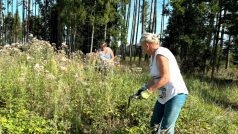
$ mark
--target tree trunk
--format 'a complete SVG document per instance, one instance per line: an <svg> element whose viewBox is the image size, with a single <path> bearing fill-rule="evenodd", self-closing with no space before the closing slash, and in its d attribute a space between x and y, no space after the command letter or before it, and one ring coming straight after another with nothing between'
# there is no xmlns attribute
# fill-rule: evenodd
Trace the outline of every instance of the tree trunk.
<svg viewBox="0 0 238 134"><path fill-rule="evenodd" d="M7 44L7 37L6 39L7 35L7 30L6 32L7 28L6 30L6 24L3 23L3 27L4 35L4 43L2 44ZM3 20L5 20L5 17L3 13Z"/></svg>
<svg viewBox="0 0 238 134"><path fill-rule="evenodd" d="M18 27L18 24L21 22L18 23L17 21L15 24L15 42L18 42L18 31L19 33L18 29L19 31ZM16 0L16 13L15 14L16 20L21 21L17 19L18 15L18 0Z"/></svg>
<svg viewBox="0 0 238 134"><path fill-rule="evenodd" d="M36 7L37 3L36 0L35 1L35 18L37 16L36 11L37 11L36 8L37 10L37 5Z"/></svg>
<svg viewBox="0 0 238 134"><path fill-rule="evenodd" d="M32 16L34 16L34 9L33 11L34 7L34 3L35 5L34 0L31 0L31 5L32 3L31 9L32 7L31 11L32 9Z"/></svg>
<svg viewBox="0 0 238 134"><path fill-rule="evenodd" d="M47 20L49 17L48 13L49 15L48 10L49 12L48 8L49 9L48 5L49 7L49 0L44 0L45 2L44 9L43 13L44 11L44 16L43 14L44 18L43 20L45 23L43 27L44 27L44 35L45 33L44 37L45 35L44 39L46 40L50 40L49 33L50 32L45 30L49 28L49 21Z"/></svg>
<svg viewBox="0 0 238 134"><path fill-rule="evenodd" d="M14 4L13 2L15 1L13 0L11 2L11 8L12 16L14 16L14 10L13 12L14 6L13 8Z"/></svg>
<svg viewBox="0 0 238 134"><path fill-rule="evenodd" d="M5 23L4 26L5 24L4 29L4 39L5 37L4 41L5 39L5 44L9 43L8 39L7 35L8 37L7 32L7 28ZM9 0L7 0L7 13L6 16L9 12ZM3 19L4 21L4 18Z"/></svg>
<svg viewBox="0 0 238 134"><path fill-rule="evenodd" d="M23 2L22 7L22 22L24 22L25 16L25 0L21 1ZM25 25L26 24L22 23L22 41L23 45L25 41Z"/></svg>
<svg viewBox="0 0 238 134"><path fill-rule="evenodd" d="M1 40L0 44L3 45L2 38L3 28L2 30L3 26L3 19L2 14L3 16L2 11L2 0L0 0L0 40Z"/></svg>
<svg viewBox="0 0 238 134"><path fill-rule="evenodd" d="M230 47L231 39L231 35L229 35L229 38L227 46L226 61L225 68L226 69L230 68L229 67L230 59Z"/></svg>
<svg viewBox="0 0 238 134"><path fill-rule="evenodd" d="M41 10L42 9L38 8L38 17L42 16L39 14L41 14ZM39 2L38 5L40 5Z"/></svg>
<svg viewBox="0 0 238 134"><path fill-rule="evenodd" d="M105 24L104 31L104 39L106 42L107 32L107 24Z"/></svg>
<svg viewBox="0 0 238 134"><path fill-rule="evenodd" d="M142 15L141 13L142 17L141 15L142 21L141 19L142 27L141 33L142 35L145 31L144 24L145 18L145 14L144 13L146 9L145 8L145 0L143 0L142 7ZM141 60L142 56L142 49L140 45L140 49L139 52L140 50L139 55L139 62Z"/></svg>
<svg viewBox="0 0 238 134"><path fill-rule="evenodd" d="M132 27L131 32L131 36L130 40L131 38L130 45L130 63L132 63L132 47L134 44L134 37L135 33L134 35L135 31L136 18L137 6L137 0L134 0L134 7L133 16Z"/></svg>
<svg viewBox="0 0 238 134"><path fill-rule="evenodd" d="M163 0L162 9L161 23L160 36L160 42L161 42L164 29L164 18L165 4L165 0Z"/></svg>
<svg viewBox="0 0 238 134"><path fill-rule="evenodd" d="M213 58L212 66L211 79L212 83L214 79L215 67L217 63L218 46L219 39L219 35L221 24L221 18L222 12L221 1L223 0L219 0L220 10L217 18L217 22L216 33L214 39L215 37L215 40L213 44L214 49L213 54L212 60Z"/></svg>
<svg viewBox="0 0 238 134"><path fill-rule="evenodd" d="M142 35L145 31L144 25L145 15L144 17L145 14L144 13L146 9L145 8L145 0L143 0L142 11Z"/></svg>
<svg viewBox="0 0 238 134"><path fill-rule="evenodd" d="M130 16L131 6L131 2L133 1L129 0L129 5L127 10L127 14L126 25L126 34L128 37L127 33L128 35L129 26ZM126 52L127 46L126 45L128 44L125 44L124 48L124 52L125 56L124 54L124 59L126 59Z"/></svg>
<svg viewBox="0 0 238 134"><path fill-rule="evenodd" d="M123 38L124 40L123 33L125 32L126 26L126 21L127 23L126 18L126 4L124 0L121 0L122 10L121 8L121 13L124 18L125 21L122 27L121 28L121 47L120 45L121 49L121 60L123 60L124 62L125 58L125 48L126 44L124 44Z"/></svg>
<svg viewBox="0 0 238 134"><path fill-rule="evenodd" d="M154 0L151 0L151 6L150 15L149 28L149 32L152 32L152 20L153 16L152 18L153 6Z"/></svg>
<svg viewBox="0 0 238 134"><path fill-rule="evenodd" d="M155 33L156 33L156 28L157 18L156 20L157 14L156 10L157 8L157 0L155 0L154 5L154 14L153 19L152 32Z"/></svg>
<svg viewBox="0 0 238 134"><path fill-rule="evenodd" d="M220 67L222 55L223 44L224 44L223 40L225 27L225 25L223 22L222 27L221 36L220 41L220 45L218 53L218 62L216 68L216 72L218 72ZM225 9L223 16L223 17L226 16L226 11Z"/></svg>
<svg viewBox="0 0 238 134"><path fill-rule="evenodd" d="M7 0L7 14L9 11L9 0Z"/></svg>
<svg viewBox="0 0 238 134"><path fill-rule="evenodd" d="M75 31L77 31L77 27L75 23L74 29L73 38L73 47L74 45L73 51L77 50L76 49L76 36L77 32Z"/></svg>
<svg viewBox="0 0 238 134"><path fill-rule="evenodd" d="M129 2L129 6L127 11L128 11L127 15L126 24L126 30L127 28L126 32L128 33L129 26L130 16L131 4L131 0Z"/></svg>
<svg viewBox="0 0 238 134"><path fill-rule="evenodd" d="M93 25L91 38L91 42L90 53L93 51L93 44L94 32L94 22Z"/></svg>
<svg viewBox="0 0 238 134"><path fill-rule="evenodd" d="M139 21L140 21L140 0L139 1L138 3L137 9L139 9L137 11L138 14L137 14L137 25L136 26L137 28L136 28L136 39L135 39L135 54L134 54L134 62L137 54L137 48L139 45L137 43L139 42L137 40L138 38ZM139 61L139 65L140 65L140 61ZM139 60L140 60L140 59Z"/></svg>
<svg viewBox="0 0 238 134"><path fill-rule="evenodd" d="M204 63L202 71L203 71L203 74L207 73L209 70L209 66L206 65L207 59L208 61L208 56L211 52L210 48L212 40L212 37L214 29L214 23L215 15L211 14L211 16L209 18L209 30L207 36L208 36L207 39L206 44L207 42L207 49L205 51L204 55L203 55L205 63L204 61ZM210 61L210 65L212 62L212 58Z"/></svg>
<svg viewBox="0 0 238 134"><path fill-rule="evenodd" d="M10 32L11 34L10 34L10 44L12 44L14 42L14 28L12 27ZM14 18L14 13L13 13L13 0L10 1L10 4L11 4L11 17ZM12 26L13 26L13 25Z"/></svg>
<svg viewBox="0 0 238 134"><path fill-rule="evenodd" d="M71 38L70 43L72 51L74 51L74 30L73 26L71 26L70 31L70 40Z"/></svg>
<svg viewBox="0 0 238 134"><path fill-rule="evenodd" d="M93 45L94 34L95 26L95 10L94 12L94 16L93 14L94 18L92 26L91 42L90 53L92 53ZM95 1L94 5L95 4L96 7L96 0Z"/></svg>
<svg viewBox="0 0 238 134"><path fill-rule="evenodd" d="M66 32L66 44L68 44L69 48L68 52L69 51L70 54L72 51L72 47L70 43L70 29L71 28L67 27Z"/></svg>
<svg viewBox="0 0 238 134"><path fill-rule="evenodd" d="M26 40L28 43L29 39L29 27L30 23L29 25L30 21L30 1L32 0L28 0L28 6L27 10L28 8L27 18L27 22L26 35Z"/></svg>

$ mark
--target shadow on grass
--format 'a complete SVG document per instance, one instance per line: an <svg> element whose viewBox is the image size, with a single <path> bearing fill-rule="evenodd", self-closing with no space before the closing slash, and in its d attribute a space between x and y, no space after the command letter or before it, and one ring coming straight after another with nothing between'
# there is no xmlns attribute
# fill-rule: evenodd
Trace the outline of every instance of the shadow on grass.
<svg viewBox="0 0 238 134"><path fill-rule="evenodd" d="M215 80L211 81L210 77L204 76L200 76L196 75L198 76L193 76L193 78L198 79L202 82L210 83L211 85L212 90L216 92L221 92L221 93L221 94L225 94L226 93L222 93L226 90L231 89L236 89L238 90L238 80L235 80L223 78L215 78L213 79ZM202 89L201 90L201 97L206 101L209 103L212 103L224 108L230 108L234 110L238 111L238 102L232 102L227 98L232 94L227 94L223 96L219 97L214 96L214 94L211 90L210 93L208 90ZM228 86L231 87L235 87L233 88L227 88ZM218 88L213 88L215 87L220 87ZM236 86L237 88L235 88Z"/></svg>
<svg viewBox="0 0 238 134"><path fill-rule="evenodd" d="M238 102L231 102L225 97L221 99L222 98L218 98L214 96L206 90L201 90L202 94L201 94L202 96L201 97L206 101L209 103L212 103L217 105L223 108L230 108L234 110L238 111Z"/></svg>
<svg viewBox="0 0 238 134"><path fill-rule="evenodd" d="M186 75L185 77L189 79L192 78L198 79L202 82L210 83L212 85L210 86L215 86L223 88L221 87L233 86L237 86L238 88L238 79L234 80L235 79L221 78L214 78L212 82L211 79L211 78L207 76L199 75Z"/></svg>

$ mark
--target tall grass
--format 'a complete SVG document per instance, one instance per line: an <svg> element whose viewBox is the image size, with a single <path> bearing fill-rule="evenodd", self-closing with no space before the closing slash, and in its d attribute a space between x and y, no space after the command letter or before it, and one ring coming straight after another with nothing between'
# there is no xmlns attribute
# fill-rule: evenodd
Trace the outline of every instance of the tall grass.
<svg viewBox="0 0 238 134"><path fill-rule="evenodd" d="M238 114L237 109L238 111L238 105L237 101L238 95L233 93L238 91L237 84L234 83L221 86L211 84L200 79L196 78L187 77L186 80L190 93L189 98L182 113L181 117L178 122L178 131L181 133L196 133L200 134L207 133L213 133L220 134L218 133L227 134L236 134L238 131Z"/></svg>
<svg viewBox="0 0 238 134"><path fill-rule="evenodd" d="M48 42L35 40L31 45L21 46L21 51L15 47L5 48L1 50L0 55L0 133L93 133L121 133L140 134L150 133L149 123L153 106L156 100L156 94L147 100L132 100L129 108L127 108L128 97L139 89L142 84L149 78L146 69L141 71L124 65L115 67L105 74L101 72L96 68L94 55L84 55L80 52L76 52L69 56L62 51L55 52ZM202 133L238 133L238 109L237 105L238 99L238 89L236 84L232 84L220 86L219 84L211 85L207 82L199 78L186 76L185 78L190 94L178 121L176 129L176 133Z"/></svg>

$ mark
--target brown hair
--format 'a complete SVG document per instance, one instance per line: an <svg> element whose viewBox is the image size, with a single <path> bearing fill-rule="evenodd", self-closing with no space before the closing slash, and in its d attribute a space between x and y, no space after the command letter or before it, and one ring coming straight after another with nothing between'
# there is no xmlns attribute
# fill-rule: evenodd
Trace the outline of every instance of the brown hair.
<svg viewBox="0 0 238 134"><path fill-rule="evenodd" d="M100 46L107 46L107 43L105 41L101 41L100 44Z"/></svg>

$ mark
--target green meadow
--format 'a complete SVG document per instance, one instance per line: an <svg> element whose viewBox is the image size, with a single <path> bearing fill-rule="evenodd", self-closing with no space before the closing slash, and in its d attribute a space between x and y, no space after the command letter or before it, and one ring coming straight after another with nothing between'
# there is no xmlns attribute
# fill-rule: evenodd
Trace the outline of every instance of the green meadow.
<svg viewBox="0 0 238 134"><path fill-rule="evenodd" d="M128 109L128 97L139 89L145 81L149 79L148 70L145 64L141 66L142 70L135 65L118 64L106 71L106 74L98 70L95 61L94 55L85 55L80 52L76 52L70 55L66 54L63 50L55 52L49 43L35 40L31 45L3 47L0 51L0 133L5 134L47 133L70 134L138 134L146 134L150 133L149 124L153 106L156 100L156 93L147 100L132 100ZM238 134L238 78L237 69L231 70L224 70L218 73L213 83L209 82L209 76L192 75L186 74L184 76L189 92L189 96L177 122L176 133L181 134Z"/></svg>

